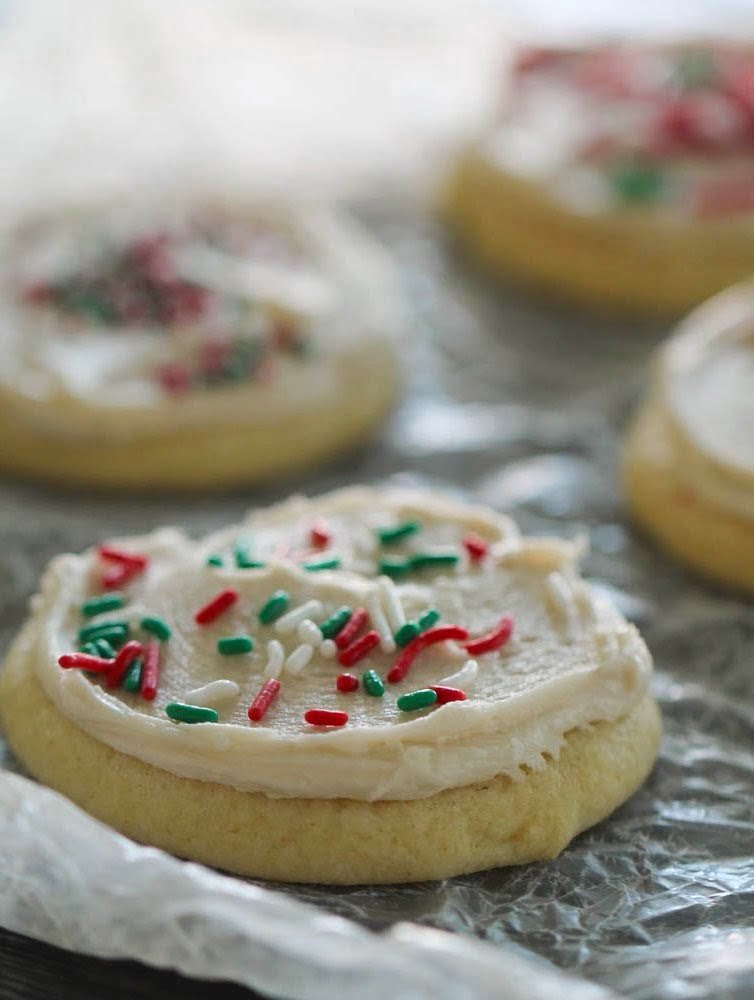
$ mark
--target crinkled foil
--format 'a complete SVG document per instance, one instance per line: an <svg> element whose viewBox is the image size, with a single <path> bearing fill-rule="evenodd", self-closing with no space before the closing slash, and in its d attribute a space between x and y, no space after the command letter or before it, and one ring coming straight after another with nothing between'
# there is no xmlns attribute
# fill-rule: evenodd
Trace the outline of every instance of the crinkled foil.
<svg viewBox="0 0 754 1000"><path fill-rule="evenodd" d="M263 887L271 892L137 847L107 832L50 793L0 774L0 922L58 943L99 954L136 956L192 974L238 979L265 991L294 997L359 996L532 997L739 998L754 996L754 606L718 592L685 574L629 527L622 505L617 472L620 432L644 382L648 356L666 330L593 319L532 301L511 290L497 290L459 261L439 232L422 222L371 215L371 224L399 259L416 338L404 354L409 394L379 438L359 456L316 477L251 495L133 500L47 492L7 482L0 489L3 575L2 628L6 643L25 615L25 602L47 560L61 550L82 548L103 536L176 522L198 534L238 518L251 504L269 502L296 488L318 491L349 482L393 476L461 492L514 514L527 533L588 534L592 546L583 568L640 625L657 661L656 691L665 717L665 738L659 763L644 788L605 822L582 835L556 861L401 887ZM575 982L552 967L583 977Z"/></svg>

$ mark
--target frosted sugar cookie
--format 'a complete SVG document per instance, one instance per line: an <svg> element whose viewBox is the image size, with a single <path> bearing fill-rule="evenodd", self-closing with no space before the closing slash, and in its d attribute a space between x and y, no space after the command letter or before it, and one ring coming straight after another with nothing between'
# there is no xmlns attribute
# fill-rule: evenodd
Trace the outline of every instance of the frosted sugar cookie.
<svg viewBox="0 0 754 1000"><path fill-rule="evenodd" d="M624 470L630 506L638 522L682 562L717 581L754 593L754 285L729 289L694 312L660 350L655 362L651 390L633 423L626 445Z"/></svg>
<svg viewBox="0 0 754 1000"><path fill-rule="evenodd" d="M680 312L749 275L754 268L754 50L746 43L694 41L676 45L654 43L604 44L579 48L521 49L499 121L462 161L449 192L449 211L464 242L496 272L586 304L651 315Z"/></svg>
<svg viewBox="0 0 754 1000"><path fill-rule="evenodd" d="M326 461L364 438L389 408L399 383L395 341L400 311L392 270L379 249L352 223L327 211L261 208L243 202L193 199L172 203L112 206L99 212L42 219L6 236L0 297L0 468L47 482L123 488L215 487L259 481Z"/></svg>
<svg viewBox="0 0 754 1000"><path fill-rule="evenodd" d="M0 716L12 748L33 774L127 834L190 858L241 873L280 880L361 883L427 879L556 856L578 832L608 815L641 784L654 762L660 733L659 716L650 692L651 658L637 631L577 576L573 545L552 540L522 538L508 518L426 493L353 489L311 500L299 499L251 515L243 525L195 543L171 529L54 559L0 676Z"/></svg>

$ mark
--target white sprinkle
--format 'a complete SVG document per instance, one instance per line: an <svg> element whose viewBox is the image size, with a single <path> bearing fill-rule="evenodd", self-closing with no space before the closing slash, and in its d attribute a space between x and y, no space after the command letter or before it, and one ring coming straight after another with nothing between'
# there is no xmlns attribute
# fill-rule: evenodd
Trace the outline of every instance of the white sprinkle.
<svg viewBox="0 0 754 1000"><path fill-rule="evenodd" d="M468 659L460 670L453 674L439 681L437 686L445 686L463 688L472 686L476 678L478 669L478 664L476 660L472 659Z"/></svg>
<svg viewBox="0 0 754 1000"><path fill-rule="evenodd" d="M307 643L311 645L316 649L321 645L323 638L321 631L318 625L310 619L305 619L299 625L296 633L299 640L303 643Z"/></svg>
<svg viewBox="0 0 754 1000"><path fill-rule="evenodd" d="M311 645L305 643L300 645L290 654L285 662L285 669L293 674L297 674L301 672L311 660L314 650Z"/></svg>
<svg viewBox="0 0 754 1000"><path fill-rule="evenodd" d="M574 613L575 609L571 590L563 574L556 572L550 572L546 578L545 585L550 609L554 612L557 623L561 625L566 638L572 638L574 630Z"/></svg>
<svg viewBox="0 0 754 1000"><path fill-rule="evenodd" d="M324 639L319 646L319 652L325 659L333 659L337 651L336 643L331 639Z"/></svg>
<svg viewBox="0 0 754 1000"><path fill-rule="evenodd" d="M322 604L317 600L310 600L286 613L275 622L275 630L280 634L289 634L294 632L301 622L308 618L321 615L322 611Z"/></svg>
<svg viewBox="0 0 754 1000"><path fill-rule="evenodd" d="M389 577L383 576L379 578L378 584L383 604L385 608L392 632L397 632L406 621L406 617L395 583Z"/></svg>
<svg viewBox="0 0 754 1000"><path fill-rule="evenodd" d="M369 556L373 555L377 547L377 541L374 535L370 530L367 529L354 534L352 541L353 549L359 554L365 556Z"/></svg>
<svg viewBox="0 0 754 1000"><path fill-rule="evenodd" d="M452 659L464 658L467 654L466 650L457 642L452 640L448 640L439 644L438 646L434 647L438 653Z"/></svg>
<svg viewBox="0 0 754 1000"><path fill-rule="evenodd" d="M218 679L186 693L184 697L185 702L200 706L207 706L231 698L236 698L240 693L240 686L232 680L224 679Z"/></svg>
<svg viewBox="0 0 754 1000"><path fill-rule="evenodd" d="M380 603L379 594L375 592L370 595L366 603L370 617L372 626L380 634L380 647L383 652L388 653L395 652L396 646L390 626Z"/></svg>
<svg viewBox="0 0 754 1000"><path fill-rule="evenodd" d="M267 644L268 661L264 671L264 677L270 679L274 679L278 678L282 670L285 659L285 652L281 643L277 640L270 640Z"/></svg>
<svg viewBox="0 0 754 1000"><path fill-rule="evenodd" d="M598 617L597 595L593 592L591 588L587 583L582 581L575 589L576 599L577 605L583 619L588 623L592 623L596 621Z"/></svg>

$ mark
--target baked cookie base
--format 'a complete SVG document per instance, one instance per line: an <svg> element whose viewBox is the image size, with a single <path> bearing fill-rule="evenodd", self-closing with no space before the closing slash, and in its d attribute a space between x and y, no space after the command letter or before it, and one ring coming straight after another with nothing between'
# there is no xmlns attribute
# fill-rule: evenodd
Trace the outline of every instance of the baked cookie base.
<svg viewBox="0 0 754 1000"><path fill-rule="evenodd" d="M57 711L44 692L30 665L22 632L0 675L0 716L11 748L34 776L64 794L93 815L140 842L160 847L174 854L243 875L280 881L340 884L393 883L442 878L502 865L510 865L556 857L576 834L607 816L639 787L651 769L659 746L661 727L657 706L648 694L626 717L570 732L558 758L516 783L503 775L485 783L447 790L422 800L369 802L341 799L278 799L177 776L114 750L85 733Z"/></svg>
<svg viewBox="0 0 754 1000"><path fill-rule="evenodd" d="M131 490L209 490L254 484L301 471L337 457L365 440L394 404L399 390L391 364L384 372L378 356L371 374L363 373L322 404L302 409L272 422L260 424L243 423L203 428L182 428L166 433L121 439L55 437L44 434L19 421L0 399L0 469L10 474L57 486Z"/></svg>
<svg viewBox="0 0 754 1000"><path fill-rule="evenodd" d="M749 276L754 269L754 251L748 227L735 222L690 222L686 224L656 224L648 211L639 208L625 212L588 216L566 209L548 196L542 186L503 172L482 156L471 154L460 165L446 194L445 211L461 240L491 272L504 279L512 279L567 300L607 313L624 313L649 317L679 314L732 284Z"/></svg>
<svg viewBox="0 0 754 1000"><path fill-rule="evenodd" d="M623 475L631 511L638 524L664 548L685 565L706 577L731 588L754 594L754 524L713 507L690 492L680 476L674 460L671 443L658 411L651 402L644 404L634 420L626 441L623 464Z"/></svg>

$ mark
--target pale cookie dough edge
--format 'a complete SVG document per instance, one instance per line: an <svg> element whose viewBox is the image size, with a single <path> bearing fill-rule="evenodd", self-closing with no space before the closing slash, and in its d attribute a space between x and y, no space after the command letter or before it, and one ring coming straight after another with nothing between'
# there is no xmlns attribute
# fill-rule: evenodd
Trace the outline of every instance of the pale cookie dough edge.
<svg viewBox="0 0 754 1000"><path fill-rule="evenodd" d="M136 840L209 865L248 876L283 881L340 884L393 883L442 878L498 866L553 858L579 833L607 816L640 786L652 768L660 743L661 723L658 708L649 694L627 715L613 722L602 722L568 733L558 759L516 783L504 776L418 800L368 802L344 800L274 798L180 777L114 750L80 730L54 708L25 659L11 653L0 676L0 718L12 750L35 777L63 793L88 812Z"/></svg>
<svg viewBox="0 0 754 1000"><path fill-rule="evenodd" d="M650 401L642 404L628 431L623 456L623 479L631 513L637 524L663 548L684 565L713 581L736 590L754 593L754 524L713 507L688 492L675 467L671 444L659 418L655 404Z"/></svg>

